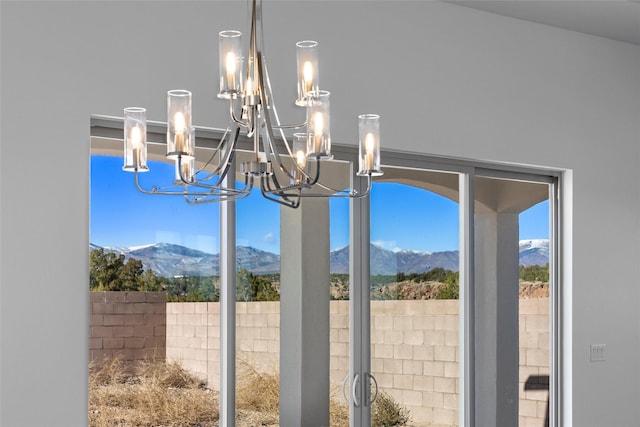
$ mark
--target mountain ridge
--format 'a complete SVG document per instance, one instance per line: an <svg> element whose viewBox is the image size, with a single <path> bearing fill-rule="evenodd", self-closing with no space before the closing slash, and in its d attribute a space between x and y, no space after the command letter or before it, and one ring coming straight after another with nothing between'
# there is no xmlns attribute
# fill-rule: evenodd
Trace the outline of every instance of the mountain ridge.
<svg viewBox="0 0 640 427"><path fill-rule="evenodd" d="M100 249L124 255L126 259L133 258L141 260L145 268L151 268L157 275L165 277L188 276L219 276L220 254L213 254L175 244L161 243L120 248L116 247L102 247L90 243L90 250ZM426 252L409 250L390 251L371 243L370 249L371 275L396 275L399 271L406 274L422 273L434 268L442 268L457 272L459 263L459 251ZM247 246L237 246L236 251L237 266L257 274L267 274L280 273L280 255ZM519 242L519 263L524 266L537 265L544 265L549 262L549 243L547 239L528 239ZM349 274L349 247L347 246L330 252L330 273L335 274Z"/></svg>

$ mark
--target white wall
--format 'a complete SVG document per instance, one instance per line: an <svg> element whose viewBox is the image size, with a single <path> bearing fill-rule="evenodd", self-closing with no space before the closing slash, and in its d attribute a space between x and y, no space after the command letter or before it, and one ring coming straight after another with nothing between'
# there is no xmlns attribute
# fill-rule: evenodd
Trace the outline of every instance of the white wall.
<svg viewBox="0 0 640 427"><path fill-rule="evenodd" d="M383 147L415 152L573 169L573 343L573 426L631 426L640 418L637 392L640 382L639 225L640 47L434 2L267 2L265 6L267 54L281 116L297 121L301 114L283 106L294 98L295 40L315 38L321 43L321 85L332 91L332 131L334 140L345 143L357 140L356 114L373 111L382 114ZM204 126L225 126L226 104L215 99L217 71L217 31L229 28L246 28L245 2L1 2L1 74L0 240L0 425L5 426L85 426L88 318L87 267L89 189L89 114L121 115L123 106L147 106L149 120L165 120L165 91L183 87L194 91L194 122ZM589 364L589 343L607 343L607 362Z"/></svg>

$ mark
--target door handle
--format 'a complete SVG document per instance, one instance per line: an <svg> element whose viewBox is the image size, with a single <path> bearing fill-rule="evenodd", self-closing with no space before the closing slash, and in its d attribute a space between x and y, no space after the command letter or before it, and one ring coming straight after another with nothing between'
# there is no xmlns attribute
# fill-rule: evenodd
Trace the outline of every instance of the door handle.
<svg viewBox="0 0 640 427"><path fill-rule="evenodd" d="M376 378L370 373L365 374L369 377L370 383L372 379L375 386L375 392L372 399L369 399L367 406L371 406L377 399L378 395L378 384Z"/></svg>
<svg viewBox="0 0 640 427"><path fill-rule="evenodd" d="M352 400L355 407L359 407L360 405L359 401L357 397L357 388L360 378L359 374L355 374L353 382L351 387L352 391Z"/></svg>

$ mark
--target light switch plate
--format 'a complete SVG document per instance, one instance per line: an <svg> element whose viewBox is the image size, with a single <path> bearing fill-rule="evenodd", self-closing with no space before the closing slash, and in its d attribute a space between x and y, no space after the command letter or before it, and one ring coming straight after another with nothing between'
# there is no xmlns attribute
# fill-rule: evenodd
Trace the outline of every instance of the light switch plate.
<svg viewBox="0 0 640 427"><path fill-rule="evenodd" d="M591 344L590 349L590 361L593 362L600 362L605 361L606 357L606 345L604 344Z"/></svg>

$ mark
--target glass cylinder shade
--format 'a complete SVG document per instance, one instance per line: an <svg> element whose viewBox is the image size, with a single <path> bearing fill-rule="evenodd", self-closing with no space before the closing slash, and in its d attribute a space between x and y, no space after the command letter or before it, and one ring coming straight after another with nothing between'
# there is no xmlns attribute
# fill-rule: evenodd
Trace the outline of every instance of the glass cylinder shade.
<svg viewBox="0 0 640 427"><path fill-rule="evenodd" d="M294 133L293 138L292 151L294 164L291 175L294 177L292 183L296 185L301 183L304 181L307 162L307 145L308 135L305 133Z"/></svg>
<svg viewBox="0 0 640 427"><path fill-rule="evenodd" d="M380 169L380 131L379 120L380 116L376 114L359 115L359 168L358 175L362 175L381 176L383 173Z"/></svg>
<svg viewBox="0 0 640 427"><path fill-rule="evenodd" d="M191 92L184 90L173 90L168 92L168 118L167 141L167 157L175 159L180 155L184 157L193 157L195 152L195 147L194 140L192 136L192 97Z"/></svg>
<svg viewBox="0 0 640 427"><path fill-rule="evenodd" d="M298 76L297 82L298 93L296 105L302 106L306 106L308 101L308 93L319 91L318 64L318 43L314 41L301 41L296 43Z"/></svg>
<svg viewBox="0 0 640 427"><path fill-rule="evenodd" d="M322 159L332 159L333 157L330 152L331 148L330 125L330 104L329 100L330 92L321 90L307 93L308 100L307 104L307 124L308 128L307 151L307 157L319 157Z"/></svg>
<svg viewBox="0 0 640 427"><path fill-rule="evenodd" d="M147 163L146 126L146 109L135 107L124 108L124 161L123 170L128 171L140 171L138 172L148 171Z"/></svg>
<svg viewBox="0 0 640 427"><path fill-rule="evenodd" d="M230 99L237 97L242 90L242 63L243 59L241 53L241 32L234 30L226 30L219 33L219 89L218 98Z"/></svg>

